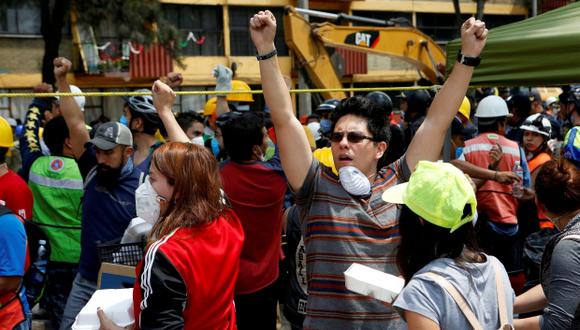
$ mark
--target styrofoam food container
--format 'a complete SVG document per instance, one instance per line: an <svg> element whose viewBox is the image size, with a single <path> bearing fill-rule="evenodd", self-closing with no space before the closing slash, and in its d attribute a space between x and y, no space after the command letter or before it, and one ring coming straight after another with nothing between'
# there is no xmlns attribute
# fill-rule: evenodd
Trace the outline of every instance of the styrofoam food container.
<svg viewBox="0 0 580 330"><path fill-rule="evenodd" d="M133 304L133 288L127 289L115 289L97 290L88 302L77 316L74 324L72 327L73 330L98 330L100 326L100 322L97 313L97 308L100 307L111 320L116 324L122 327L130 325L134 323Z"/></svg>
<svg viewBox="0 0 580 330"><path fill-rule="evenodd" d="M380 271L354 262L344 273L345 277L345 284L347 289L362 295L370 296L374 298L385 302L392 303L404 286L404 279Z"/></svg>

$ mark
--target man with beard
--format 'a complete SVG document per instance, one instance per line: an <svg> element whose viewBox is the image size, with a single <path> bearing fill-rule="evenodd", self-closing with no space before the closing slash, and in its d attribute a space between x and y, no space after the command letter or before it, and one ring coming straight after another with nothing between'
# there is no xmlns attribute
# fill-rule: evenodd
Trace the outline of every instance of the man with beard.
<svg viewBox="0 0 580 330"><path fill-rule="evenodd" d="M93 139L89 139L89 133L85 126L84 117L73 97L61 97L60 101L61 111L69 130L71 147L84 181L84 195L82 203L81 253L78 271L62 317L60 329L70 329L77 315L87 302L97 288L97 280L100 262L97 253L98 244L121 238L131 219L136 216L134 193L139 183L140 172L134 168L131 156L133 152L133 137L128 127L115 122L110 122L100 125L97 129ZM59 91L66 93L71 91L65 75L71 70L72 63L67 58L56 58L54 62L54 72Z"/></svg>

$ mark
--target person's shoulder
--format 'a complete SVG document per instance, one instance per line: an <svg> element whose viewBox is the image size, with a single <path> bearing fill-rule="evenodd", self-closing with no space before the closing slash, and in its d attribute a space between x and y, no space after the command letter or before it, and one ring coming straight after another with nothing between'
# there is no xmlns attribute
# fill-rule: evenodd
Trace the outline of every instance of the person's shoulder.
<svg viewBox="0 0 580 330"><path fill-rule="evenodd" d="M10 187L9 191L10 190L16 192L25 192L30 191L30 190L25 180L16 173L11 170L7 170L9 171L3 176L4 180L3 180L7 187Z"/></svg>
<svg viewBox="0 0 580 330"><path fill-rule="evenodd" d="M12 214L5 214L0 216L0 228L2 228L0 231L6 234L10 235L14 233L14 231L24 231L24 226L22 222L16 215Z"/></svg>
<svg viewBox="0 0 580 330"><path fill-rule="evenodd" d="M569 235L565 236L557 242L552 253L553 257L558 256L564 255L577 254L580 250L580 234Z"/></svg>

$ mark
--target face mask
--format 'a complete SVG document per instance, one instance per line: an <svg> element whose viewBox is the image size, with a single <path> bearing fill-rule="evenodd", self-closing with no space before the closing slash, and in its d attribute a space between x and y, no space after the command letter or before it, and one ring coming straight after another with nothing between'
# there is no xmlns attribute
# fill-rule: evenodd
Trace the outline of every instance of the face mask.
<svg viewBox="0 0 580 330"><path fill-rule="evenodd" d="M343 188L350 194L356 196L365 196L370 194L371 190L371 185L369 179L359 170L353 166L346 166L339 169L339 176L340 182Z"/></svg>
<svg viewBox="0 0 580 330"><path fill-rule="evenodd" d="M204 146L204 141L203 136L196 136L198 137L194 137L191 141L191 143L196 144L202 146Z"/></svg>
<svg viewBox="0 0 580 330"><path fill-rule="evenodd" d="M123 115L122 115L119 120L119 123L123 125L128 127L128 122L125 116Z"/></svg>
<svg viewBox="0 0 580 330"><path fill-rule="evenodd" d="M160 204L158 200L158 195L153 188L149 180L149 176L148 175L143 184L142 184L136 189L135 194L136 210L137 216L141 218L147 222L151 224L155 224L159 218L160 214Z"/></svg>
<svg viewBox="0 0 580 330"><path fill-rule="evenodd" d="M331 128L331 121L328 119L321 119L320 124L320 129L322 133L329 133Z"/></svg>
<svg viewBox="0 0 580 330"><path fill-rule="evenodd" d="M250 106L248 105L237 105L236 107L237 111L244 112L248 111L250 110Z"/></svg>

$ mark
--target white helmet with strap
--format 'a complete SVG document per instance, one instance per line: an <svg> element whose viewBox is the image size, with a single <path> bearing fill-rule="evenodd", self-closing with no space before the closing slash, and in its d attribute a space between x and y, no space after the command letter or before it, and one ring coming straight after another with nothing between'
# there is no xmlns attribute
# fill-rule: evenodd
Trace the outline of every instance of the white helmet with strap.
<svg viewBox="0 0 580 330"><path fill-rule="evenodd" d="M550 121L546 117L546 116L540 113L532 115L528 117L520 127L520 129L537 133L545 136L549 139L551 137L552 127Z"/></svg>

